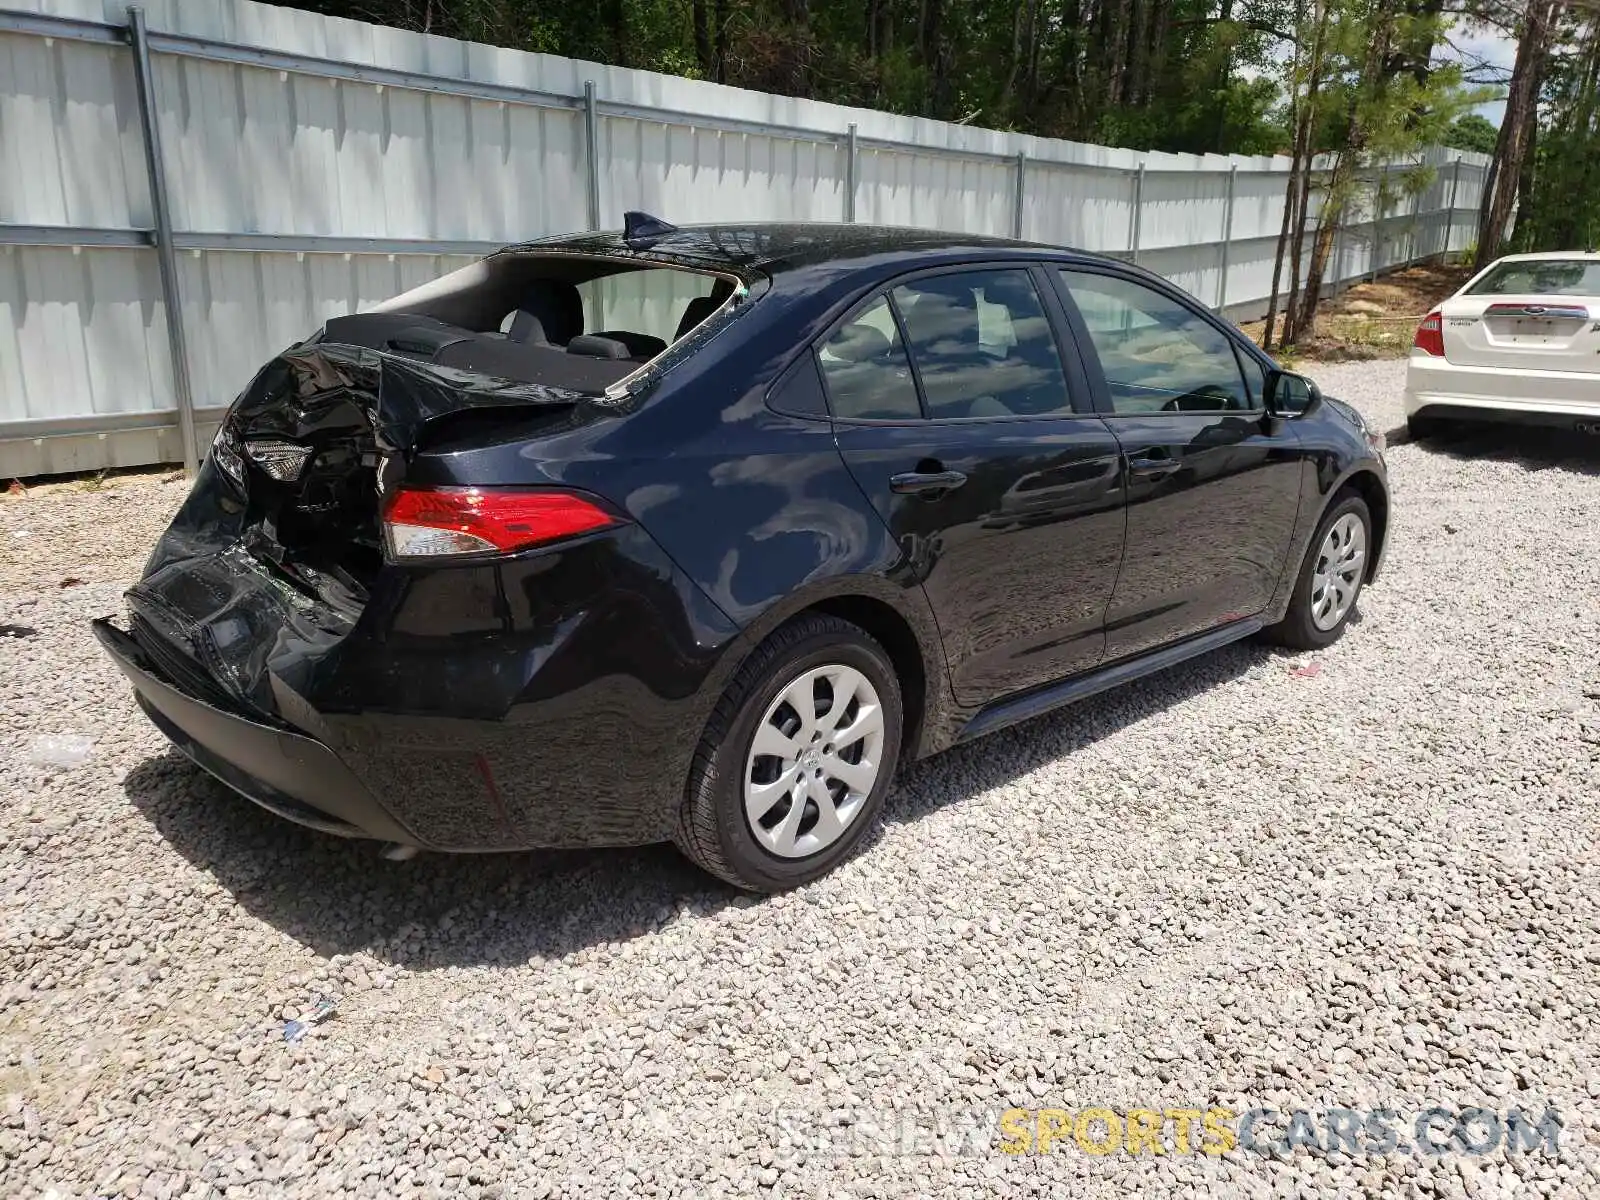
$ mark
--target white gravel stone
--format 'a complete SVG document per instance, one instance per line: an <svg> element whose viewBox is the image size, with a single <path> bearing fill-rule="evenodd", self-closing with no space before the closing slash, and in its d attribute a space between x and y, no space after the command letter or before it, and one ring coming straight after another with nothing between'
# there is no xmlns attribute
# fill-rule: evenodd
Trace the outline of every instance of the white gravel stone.
<svg viewBox="0 0 1600 1200"><path fill-rule="evenodd" d="M1330 362L1307 361L1298 364L1298 369L1313 379L1326 395L1338 398L1355 407L1379 432L1388 432L1405 425L1403 398L1407 361L1404 357L1366 361Z"/></svg>
<svg viewBox="0 0 1600 1200"><path fill-rule="evenodd" d="M110 612L184 488L154 476L0 502L0 956L0 1195L897 1196L1208 1194L1259 1196L1600 1195L1600 519L1600 456L1523 455L1504 437L1485 451L1410 445L1391 453L1396 523L1385 574L1341 643L1310 657L1245 644L907 769L867 852L802 892L758 900L717 888L667 849L380 861L370 849L299 830L232 796L167 747L87 632L88 618ZM1435 1104L1560 1109L1564 1155L1347 1159L1056 1154L1013 1158L991 1150L1004 1107L1388 1107L1408 1113ZM93 756L74 770L44 770L26 760L29 739L48 732L92 735ZM338 1013L289 1045L280 1030L324 994L341 997ZM1355 400L1345 376L1382 390L1390 364L1344 364L1328 390Z"/></svg>

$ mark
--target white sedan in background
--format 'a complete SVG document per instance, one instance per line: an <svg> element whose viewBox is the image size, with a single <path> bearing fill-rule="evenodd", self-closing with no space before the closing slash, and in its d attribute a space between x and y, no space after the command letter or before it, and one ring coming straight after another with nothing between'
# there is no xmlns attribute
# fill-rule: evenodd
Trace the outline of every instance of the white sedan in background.
<svg viewBox="0 0 1600 1200"><path fill-rule="evenodd" d="M1412 434L1422 436L1449 420L1490 420L1542 425L1600 436L1600 252L1510 255L1497 260L1426 316L1417 330L1409 359L1404 404Z"/></svg>

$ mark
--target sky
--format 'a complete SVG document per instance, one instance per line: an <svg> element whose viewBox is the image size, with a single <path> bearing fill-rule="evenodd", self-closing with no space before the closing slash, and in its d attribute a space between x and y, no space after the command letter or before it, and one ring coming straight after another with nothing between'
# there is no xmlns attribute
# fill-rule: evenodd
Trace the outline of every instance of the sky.
<svg viewBox="0 0 1600 1200"><path fill-rule="evenodd" d="M1503 89L1504 81L1509 75L1515 57L1515 41L1497 29L1474 30L1458 25L1448 33L1449 46L1436 51L1436 56L1446 61L1461 61L1471 67L1475 64L1483 64L1478 70L1469 72L1469 78L1498 83ZM1504 114L1505 106L1502 99L1478 106L1476 111L1498 126Z"/></svg>
<svg viewBox="0 0 1600 1200"><path fill-rule="evenodd" d="M1516 46L1514 39L1498 29L1479 27L1474 29L1458 23L1446 33L1446 43L1435 48L1435 61L1458 61L1467 65L1469 80L1495 86L1503 92L1514 61ZM1504 115L1505 107L1503 99L1478 105L1475 110L1498 127ZM1261 73L1244 67L1240 73L1248 78Z"/></svg>

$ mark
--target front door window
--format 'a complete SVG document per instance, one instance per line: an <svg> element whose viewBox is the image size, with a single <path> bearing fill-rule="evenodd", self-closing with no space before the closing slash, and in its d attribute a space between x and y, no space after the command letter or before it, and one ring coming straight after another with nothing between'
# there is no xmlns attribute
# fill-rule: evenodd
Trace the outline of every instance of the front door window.
<svg viewBox="0 0 1600 1200"><path fill-rule="evenodd" d="M1062 269L1061 276L1086 325L1106 379L1114 412L1121 415L1163 412L1215 412L1248 411L1260 408L1259 397L1253 396L1229 340L1205 318L1164 293L1119 276Z"/></svg>

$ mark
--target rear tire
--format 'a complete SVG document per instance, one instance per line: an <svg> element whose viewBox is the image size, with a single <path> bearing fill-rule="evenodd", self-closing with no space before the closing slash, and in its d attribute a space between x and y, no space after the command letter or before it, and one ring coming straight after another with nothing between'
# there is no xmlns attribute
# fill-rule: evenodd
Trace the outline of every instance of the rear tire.
<svg viewBox="0 0 1600 1200"><path fill-rule="evenodd" d="M1301 567L1284 620L1262 631L1265 639L1287 647L1306 650L1323 648L1339 638L1355 610L1373 549L1371 516L1365 500L1353 491L1345 490L1336 495L1316 528ZM1357 561L1350 557L1352 545L1360 556Z"/></svg>
<svg viewBox="0 0 1600 1200"><path fill-rule="evenodd" d="M771 893L793 888L823 875L852 853L874 823L892 781L901 745L903 710L899 681L886 651L859 627L824 614L806 614L776 631L749 656L714 709L693 762L674 840L686 857L711 874L745 890Z"/></svg>

